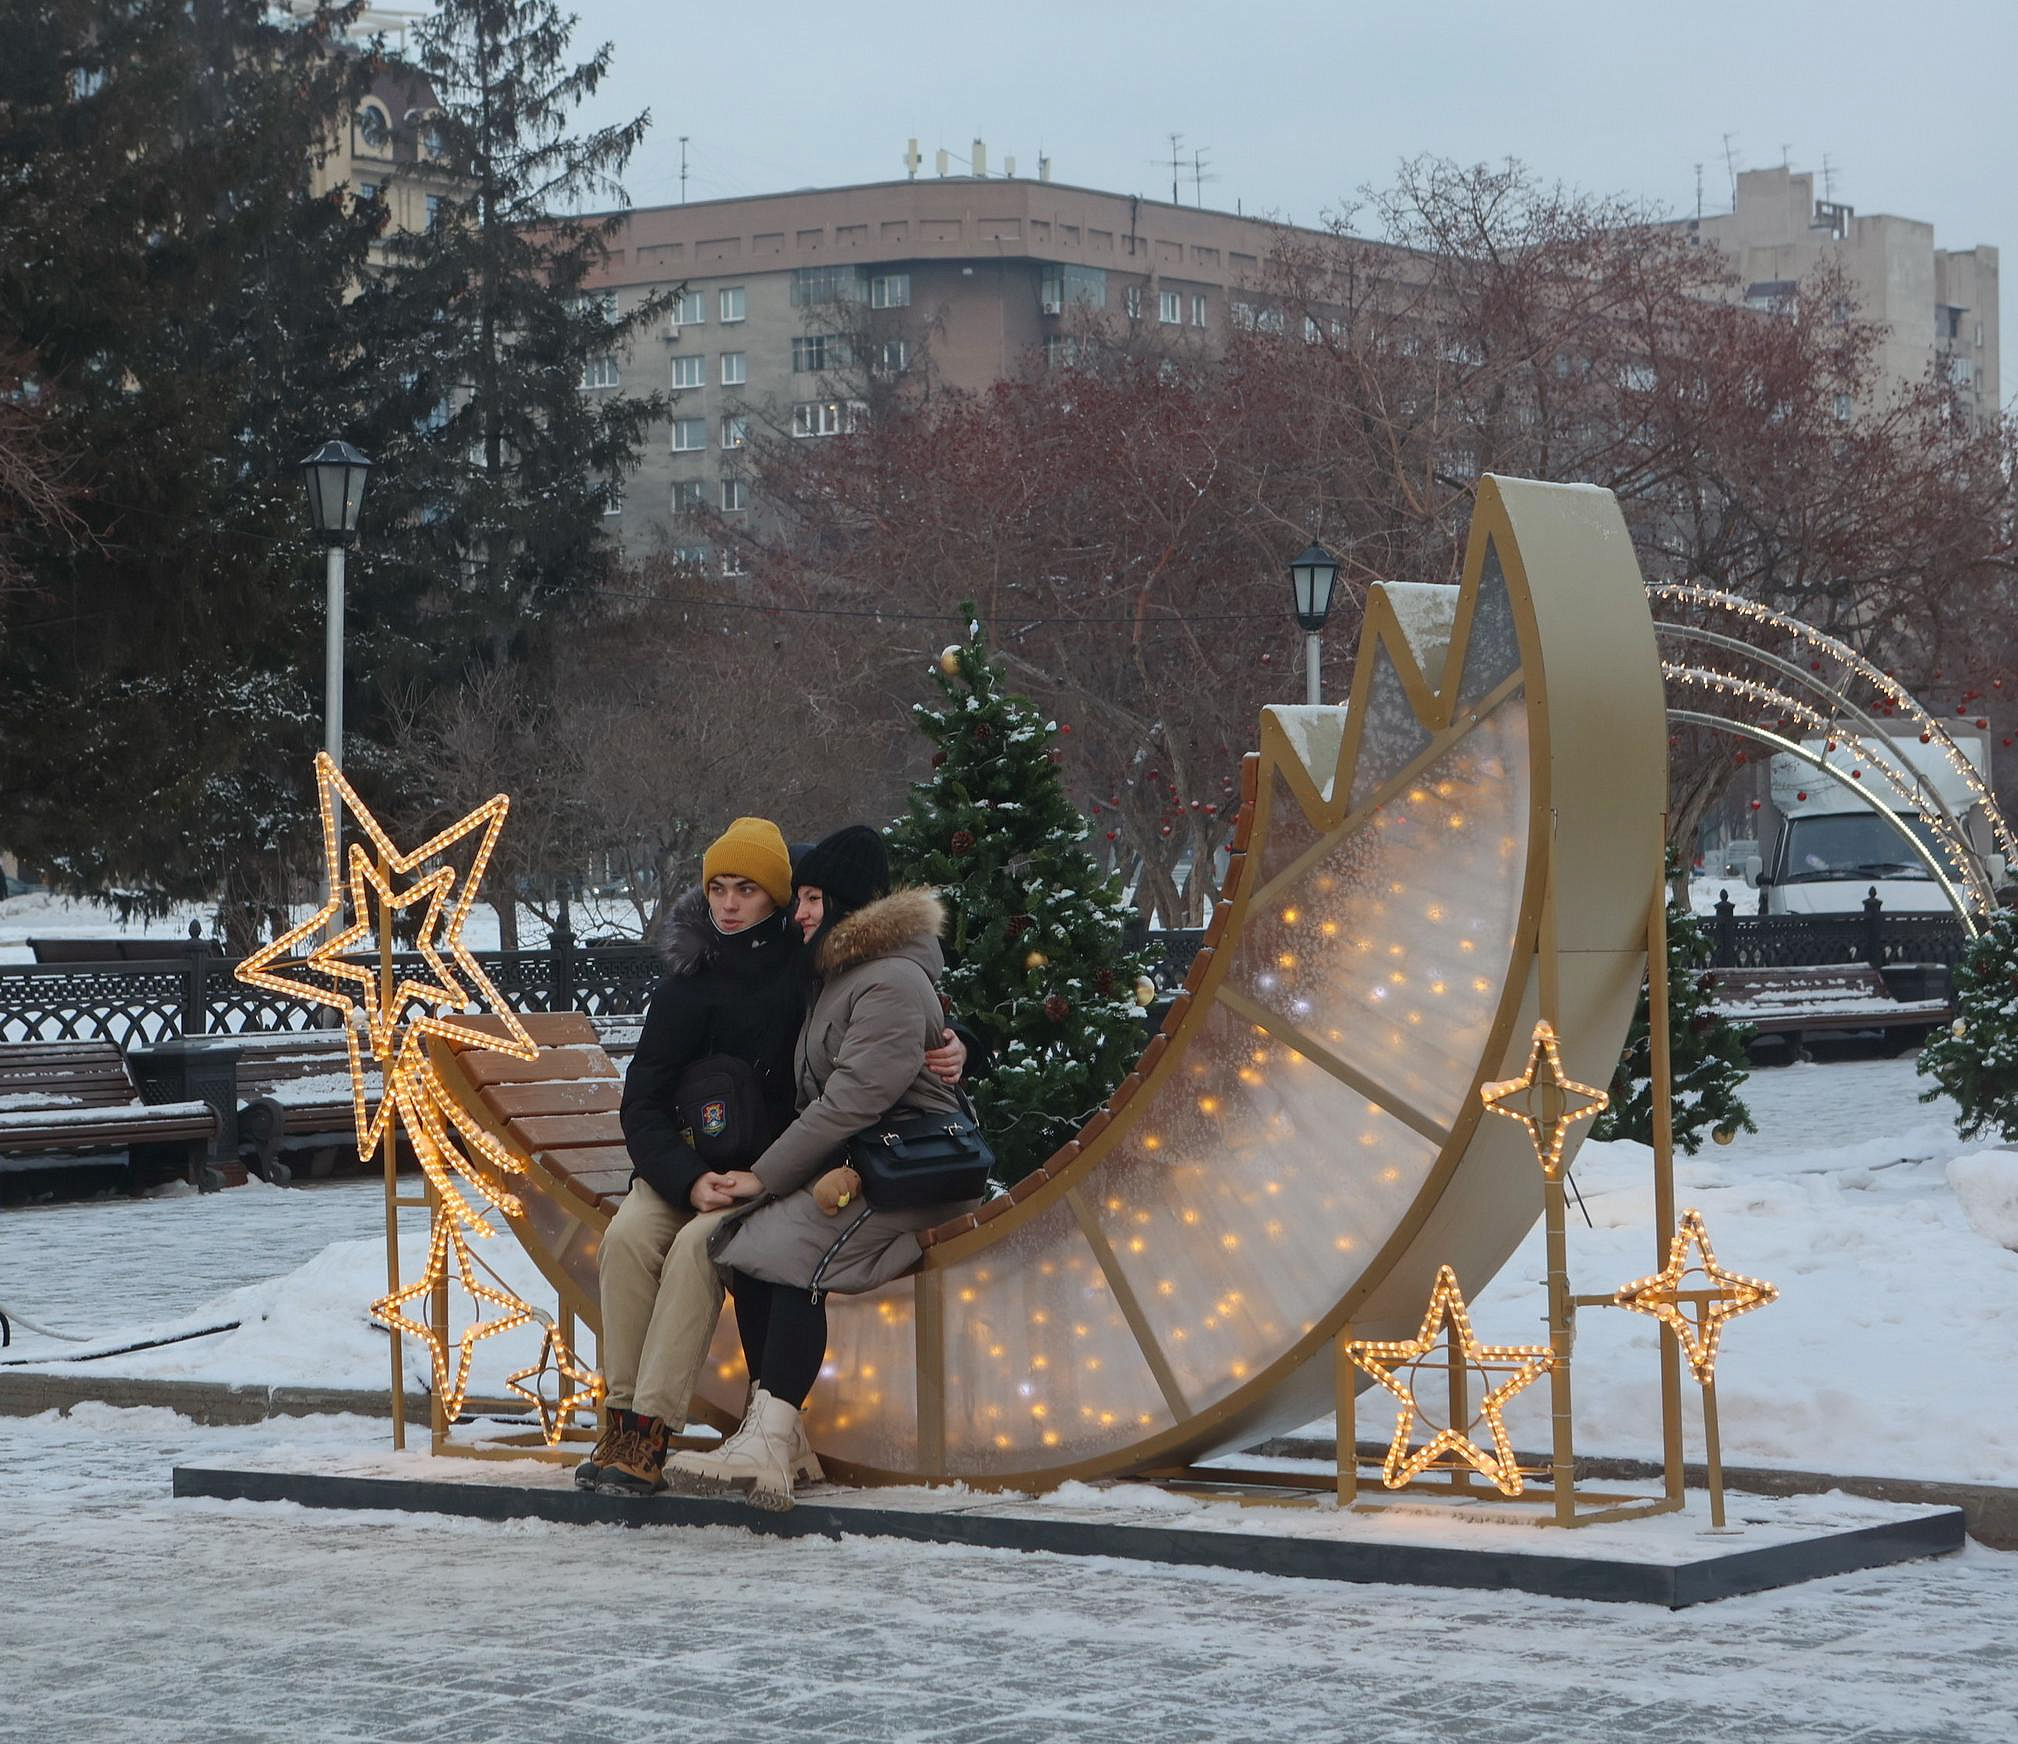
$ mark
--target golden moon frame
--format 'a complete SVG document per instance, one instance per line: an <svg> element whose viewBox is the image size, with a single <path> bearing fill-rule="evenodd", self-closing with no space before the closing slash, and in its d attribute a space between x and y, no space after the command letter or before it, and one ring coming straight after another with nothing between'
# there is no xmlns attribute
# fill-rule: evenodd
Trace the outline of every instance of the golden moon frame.
<svg viewBox="0 0 2018 1744"><path fill-rule="evenodd" d="M921 1270L870 1295L830 1298L830 1353L808 1427L831 1473L852 1482L940 1479L1025 1488L1170 1467L1310 1421L1334 1406L1336 1337L1406 1337L1442 1265L1478 1292L1543 1213L1545 1188L1524 1128L1485 1116L1480 1089L1520 1072L1537 1021L1547 1019L1573 1077L1608 1082L1641 985L1662 863L1667 727L1651 613L1625 526L1610 492L1485 476L1459 586L1373 588L1346 708L1266 710L1207 943L1164 1027L1106 1107L1038 1173L974 1215L930 1233ZM566 1184L535 1165L513 1226L574 1315L597 1327L595 1256L615 1188ZM725 1320L702 1381L702 1409L732 1422L744 1391L740 1349ZM475 1087L438 1048L444 1079L480 1113Z"/></svg>

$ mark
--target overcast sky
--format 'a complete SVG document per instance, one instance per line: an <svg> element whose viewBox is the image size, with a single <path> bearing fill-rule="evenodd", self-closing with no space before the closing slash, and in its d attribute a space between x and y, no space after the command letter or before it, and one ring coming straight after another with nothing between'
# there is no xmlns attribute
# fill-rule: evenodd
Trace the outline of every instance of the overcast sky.
<svg viewBox="0 0 2018 1744"><path fill-rule="evenodd" d="M2018 395L2018 0L1832 0L1512 0L1415 0L1041 0L861 6L794 0L576 0L578 50L613 41L615 70L585 118L605 121L649 107L654 124L626 179L636 205L679 199L680 134L687 134L690 200L900 177L905 139L917 135L928 176L939 145L964 157L976 136L1031 176L1041 149L1061 182L1168 199L1171 131L1206 156L1205 204L1314 223L1406 156L1427 152L1470 162L1516 156L1550 179L1653 199L1678 216L1694 211L1700 162L1706 211L1728 207L1725 134L1740 169L1780 163L1833 173L1834 197L1858 209L1932 220L1939 247L1999 246L2003 260L2001 399Z"/></svg>

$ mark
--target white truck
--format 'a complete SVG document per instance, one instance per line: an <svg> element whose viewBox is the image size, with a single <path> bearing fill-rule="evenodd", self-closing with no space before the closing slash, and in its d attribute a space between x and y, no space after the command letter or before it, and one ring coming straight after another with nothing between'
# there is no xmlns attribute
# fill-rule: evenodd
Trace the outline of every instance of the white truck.
<svg viewBox="0 0 2018 1744"><path fill-rule="evenodd" d="M1856 913L1874 888L1887 913L1937 912L1951 906L1938 880L1888 820L1860 796L1867 791L1892 809L1961 888L1959 874L1922 811L1931 809L1917 791L1906 792L1851 754L1848 745L1818 738L1803 740L1803 748L1834 767L1859 771L1855 782L1837 780L1805 760L1783 752L1772 756L1759 857L1746 861L1745 883L1763 892L1762 912L1777 915ZM1917 733L1889 735L1873 748L1893 767L1917 776L1941 798L1984 860L1994 884L2003 881L2003 867L1980 805L1938 741L1924 744ZM1990 780L1988 736L1973 728L1951 728L1951 738L1987 786Z"/></svg>

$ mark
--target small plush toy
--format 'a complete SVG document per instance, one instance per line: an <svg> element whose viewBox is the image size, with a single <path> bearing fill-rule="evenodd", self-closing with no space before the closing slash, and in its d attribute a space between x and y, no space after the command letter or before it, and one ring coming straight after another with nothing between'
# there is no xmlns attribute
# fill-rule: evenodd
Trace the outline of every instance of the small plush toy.
<svg viewBox="0 0 2018 1744"><path fill-rule="evenodd" d="M859 1176L854 1168L844 1165L827 1172L813 1183L811 1191L817 1205L827 1216L834 1216L861 1195L861 1184Z"/></svg>

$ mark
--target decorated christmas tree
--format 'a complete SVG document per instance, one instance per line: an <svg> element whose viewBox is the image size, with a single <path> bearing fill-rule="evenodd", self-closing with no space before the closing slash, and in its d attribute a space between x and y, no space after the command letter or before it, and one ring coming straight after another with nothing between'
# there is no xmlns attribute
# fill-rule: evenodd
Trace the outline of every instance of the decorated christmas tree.
<svg viewBox="0 0 2018 1744"><path fill-rule="evenodd" d="M1930 1102L1945 1093L1958 1104L1957 1127L1965 1139L1993 1129L2005 1141L2018 1140L2018 926L2009 912L1999 914L1979 936L1955 971L1957 1017L1949 1031L1932 1039L1919 1054L1918 1070L1937 1081L1920 1099Z"/></svg>
<svg viewBox="0 0 2018 1744"><path fill-rule="evenodd" d="M1692 913L1671 903L1666 911L1673 1136L1675 1145L1686 1154L1696 1153L1707 1130L1721 1143L1729 1143L1738 1130L1758 1130L1738 1092L1750 1068L1746 1046L1753 1032L1751 1026L1722 1017L1713 1006L1713 983L1707 972L1712 950L1705 929ZM1653 1136L1649 986L1644 981L1627 1041L1609 1087L1610 1107L1595 1121L1591 1135L1599 1140L1628 1139L1651 1144Z"/></svg>
<svg viewBox="0 0 2018 1744"><path fill-rule="evenodd" d="M965 640L942 651L935 674L943 706L916 708L918 724L934 744L933 777L913 788L906 815L888 833L896 880L941 890L949 909L947 992L958 1015L984 1042L990 1060L972 1088L978 1114L998 1159L998 1178L1010 1184L1040 1166L1099 1107L1136 1060L1147 1040L1142 1008L1151 990L1139 963L1124 947L1125 904L1115 879L1104 877L1084 844L1088 826L1068 797L1059 767L1064 732L1026 698L1004 692L976 621Z"/></svg>

